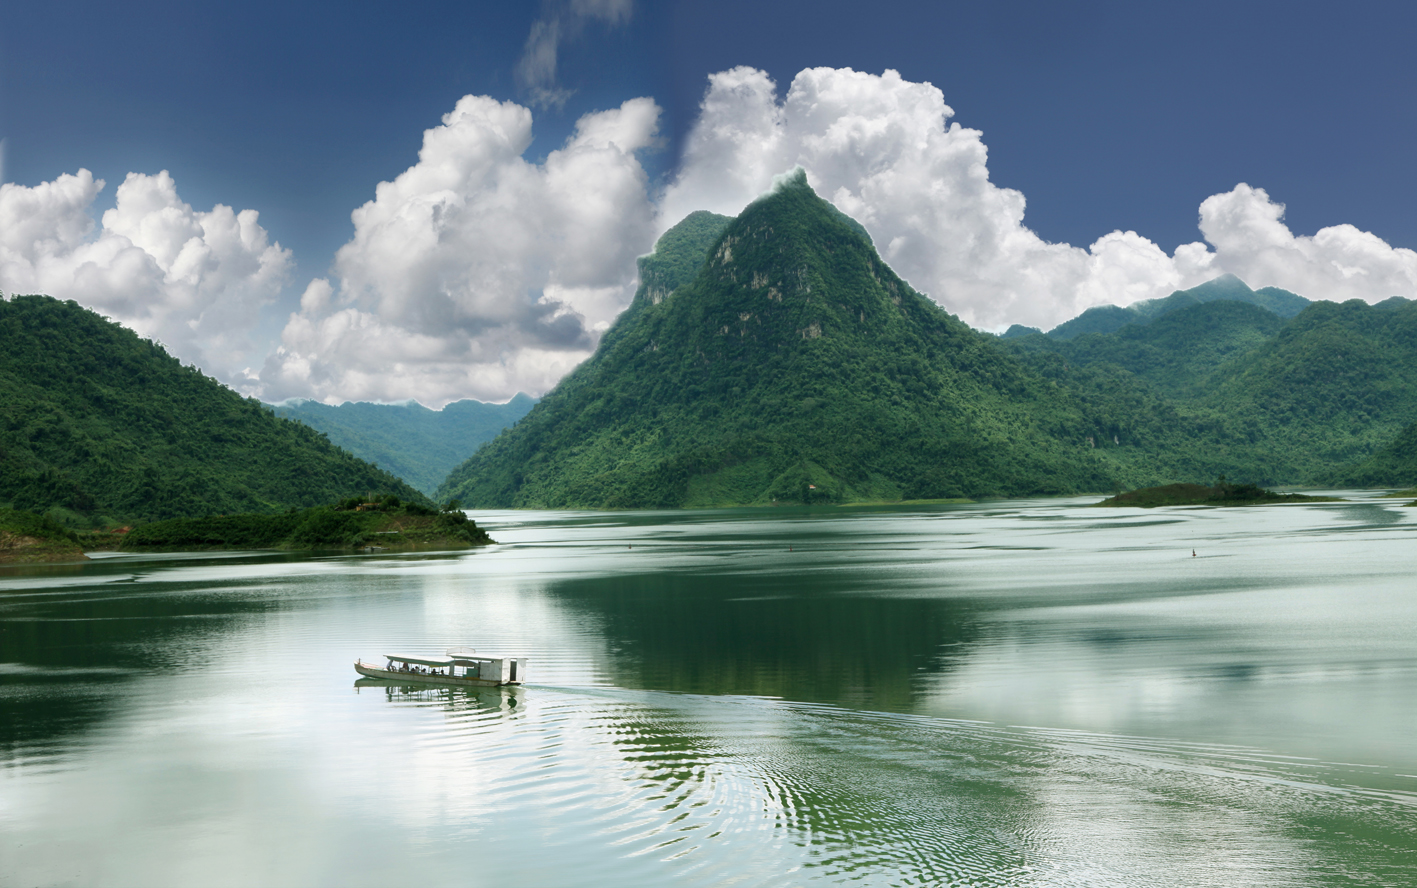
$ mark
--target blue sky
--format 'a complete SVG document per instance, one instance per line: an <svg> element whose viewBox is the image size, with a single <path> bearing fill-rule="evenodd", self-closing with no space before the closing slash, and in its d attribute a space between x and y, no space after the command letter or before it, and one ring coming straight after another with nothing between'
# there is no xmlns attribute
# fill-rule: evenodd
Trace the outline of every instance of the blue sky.
<svg viewBox="0 0 1417 888"><path fill-rule="evenodd" d="M1140 279L1126 260L1082 283L1077 270L1041 271L1027 282L930 262L930 232L913 248L882 192L807 167L815 186L841 192L878 239L904 245L890 260L951 311L992 330L1015 320L1047 326L1096 301L1126 302L1204 273L1232 270L1320 298L1406 296L1407 250L1417 246L1417 170L1409 159L1417 124L1417 55L1411 52L1417 9L1409 4L1202 3L1162 4L739 2L646 4L617 0L570 0L546 3L274 4L211 7L174 3L6 3L0 35L0 138L4 138L4 182L32 189L86 169L107 184L86 206L97 239L127 174L170 172L172 198L200 215L217 205L258 212L261 232L289 255L271 254L266 279L192 286L261 317L243 339L180 342L178 317L142 309L144 298L191 304L170 290L176 273L161 256L149 282L165 278L168 297L136 291L92 298L95 307L165 341L231 384L271 397L307 393L319 397L508 397L516 387L541 390L588 352L633 282L553 267L517 278L535 304L499 314L482 295L459 302L456 289L483 286L438 264L427 285L462 307L445 309L472 347L436 342L388 307L422 297L380 291L381 272L353 253L381 248L373 239L359 247L350 213L418 162L424 134L468 95L527 107L534 139L522 157L533 167L566 146L582 116L646 96L658 107L652 137L624 148L647 202L620 245L630 257L694 197L731 213L743 196L683 160L696 144L700 164L746 162L715 144L699 109L712 75L744 65L768 75L781 102L803 68L851 69L876 78L893 69L905 85L932 84L952 112L947 121L981 133L994 202L1027 199L1022 223L1042 244L1073 245L1087 265L1087 248L1111 232L1135 232L1173 263ZM330 355L328 316L349 306L421 343L397 361L405 388L367 385L379 368L312 370L287 319L302 297ZM1202 240L1197 210L1209 197L1229 194L1212 208L1213 227L1243 216L1268 226L1281 203L1294 255L1382 285L1328 292L1321 273L1275 270L1284 262L1232 237L1197 264L1176 248ZM1369 270L1352 264L1370 252L1353 233L1341 255L1309 237L1344 224L1397 250ZM556 26L554 76L528 73L529 46ZM273 364L260 362L285 330L288 356L280 385ZM495 261L544 263L509 248L482 258L481 282ZM579 332L554 338L546 325L573 315ZM460 376L459 361L498 365L498 373ZM790 165L809 156L796 149L759 160ZM11 264L5 291L31 282ZM947 203L931 211L949 219L970 217ZM418 354L434 355L442 370L414 367ZM996 290L973 292L964 280L984 279ZM477 338L497 324L504 332L496 342ZM1035 243L1022 255L1056 256ZM1264 192L1233 194L1239 182Z"/></svg>

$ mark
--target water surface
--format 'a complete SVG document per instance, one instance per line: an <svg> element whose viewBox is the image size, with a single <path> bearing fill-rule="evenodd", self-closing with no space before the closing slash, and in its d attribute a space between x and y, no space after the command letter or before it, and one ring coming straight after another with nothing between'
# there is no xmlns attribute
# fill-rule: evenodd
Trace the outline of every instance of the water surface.
<svg viewBox="0 0 1417 888"><path fill-rule="evenodd" d="M86 566L10 569L0 581L0 883L22 885L799 885L1407 885L1417 865L1417 520L1401 504L1357 494L1353 503L1232 509L1101 510L1067 499L934 507L638 513L479 513L499 545L469 553L359 556L220 555L102 556ZM350 661L389 653L436 654L453 644L530 657L530 685L473 692L357 683Z"/></svg>

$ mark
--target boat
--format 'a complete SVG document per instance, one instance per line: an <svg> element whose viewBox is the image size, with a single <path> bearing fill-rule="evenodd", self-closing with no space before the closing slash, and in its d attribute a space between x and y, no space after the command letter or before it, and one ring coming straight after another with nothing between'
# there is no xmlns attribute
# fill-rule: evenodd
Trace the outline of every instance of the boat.
<svg viewBox="0 0 1417 888"><path fill-rule="evenodd" d="M478 656L474 650L465 648L453 648L442 658L419 657L399 655L384 655L386 663L382 665L356 660L354 664L356 672L367 677L399 682L459 687L490 687L523 684L527 658Z"/></svg>

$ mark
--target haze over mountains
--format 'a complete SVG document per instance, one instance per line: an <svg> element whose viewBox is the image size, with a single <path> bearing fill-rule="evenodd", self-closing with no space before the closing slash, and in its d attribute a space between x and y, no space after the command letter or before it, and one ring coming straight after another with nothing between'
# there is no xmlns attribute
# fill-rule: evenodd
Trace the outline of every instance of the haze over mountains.
<svg viewBox="0 0 1417 888"><path fill-rule="evenodd" d="M478 447L524 416L536 401L521 393L503 405L463 399L435 411L415 402L400 404L374 404L366 402L348 402L335 406L308 400L294 400L274 405L275 414L307 425L327 435L332 443L391 472L431 497L452 469L472 455Z"/></svg>

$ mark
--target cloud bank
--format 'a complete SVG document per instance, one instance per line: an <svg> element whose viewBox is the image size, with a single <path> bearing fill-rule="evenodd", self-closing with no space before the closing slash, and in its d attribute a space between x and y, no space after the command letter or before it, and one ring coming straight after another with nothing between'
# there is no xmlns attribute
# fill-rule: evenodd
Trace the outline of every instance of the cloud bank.
<svg viewBox="0 0 1417 888"><path fill-rule="evenodd" d="M617 109L583 116L565 145L538 164L522 158L532 139L532 112L514 103L467 95L435 128L426 131L418 162L392 181L378 184L375 199L354 211L355 236L335 255L336 282L319 278L309 285L260 376L268 400L296 396L325 399L395 400L412 397L433 405L463 397L502 400L521 390L541 394L591 353L600 335L634 294L635 258L652 246L654 218L646 174L636 155L655 139L660 110L650 99L631 99Z"/></svg>
<svg viewBox="0 0 1417 888"><path fill-rule="evenodd" d="M1230 271L1256 287L1277 285L1315 299L1382 299L1394 295L1417 296L1417 252L1392 248L1374 235L1344 225L1323 229L1313 236L1295 236L1282 222L1284 208L1260 189L1243 184L1207 199L1200 207L1200 229L1206 241L1182 245L1172 255L1134 231L1113 231L1086 248L1045 242L1024 225L1025 196L990 182L983 133L949 122L954 113L934 85L906 81L890 69L880 76L843 69L817 68L799 72L782 100L766 72L741 67L712 75L699 118L690 135L679 175L661 201L661 230L697 208L733 215L770 187L772 175L801 164L817 192L866 225L883 257L913 285L974 326L997 329L1014 322L1049 328L1096 304L1123 304L1163 296Z"/></svg>
<svg viewBox="0 0 1417 888"><path fill-rule="evenodd" d="M165 171L154 176L130 172L116 191L116 203L95 226L91 205L106 183L83 169L37 186L0 185L0 285L10 294L41 293L82 303L167 346L173 354L240 388L246 366L257 360L252 336L261 308L275 300L285 283L292 263L291 252L270 241L254 210L237 211L220 203L208 212L195 211L179 198L173 178Z"/></svg>
<svg viewBox="0 0 1417 888"><path fill-rule="evenodd" d="M1114 231L1086 247L1045 242L1026 226L1024 195L991 182L981 132L958 125L938 88L899 77L825 68L800 71L783 97L764 71L741 67L713 75L676 176L659 195L653 192L638 156L655 143L660 109L647 97L581 118L567 143L538 162L523 157L532 139L532 111L516 103L466 95L424 138L418 161L352 213L356 234L335 256L330 275L308 282L273 351L251 345L259 311L276 299L289 277L291 254L269 239L254 210L197 212L180 200L171 176L130 174L116 192L116 205L95 222L92 203L105 184L84 170L32 187L0 185L0 288L75 299L123 322L236 387L271 400L293 397L393 401L414 398L432 406L463 397L502 401L519 391L541 395L586 357L633 294L636 256L650 250L655 236L695 209L734 214L771 187L774 176L801 164L815 190L866 225L883 257L913 285L974 326L999 330L1014 322L1047 329L1097 304L1127 305L1232 272L1254 287L1279 286L1313 299L1417 297L1417 254L1345 224L1298 236L1283 223L1284 206L1247 183L1208 198L1199 207L1200 240L1169 253L1135 231ZM547 5L546 22L560 15L611 20L628 14L629 3L609 1ZM554 84L554 39L549 62L538 69Z"/></svg>

